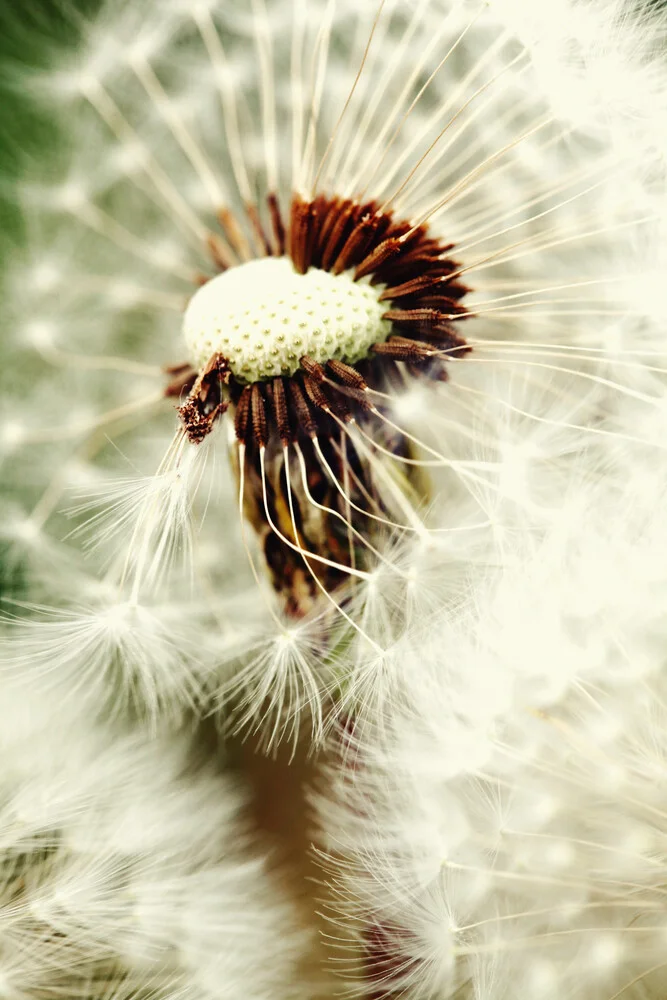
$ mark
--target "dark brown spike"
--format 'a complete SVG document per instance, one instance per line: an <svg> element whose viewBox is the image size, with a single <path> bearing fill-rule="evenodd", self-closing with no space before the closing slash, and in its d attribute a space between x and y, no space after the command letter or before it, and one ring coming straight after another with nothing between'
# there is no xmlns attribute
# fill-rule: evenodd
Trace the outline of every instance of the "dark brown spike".
<svg viewBox="0 0 667 1000"><path fill-rule="evenodd" d="M347 381L342 384L331 381L327 382L326 392L332 410L340 416L349 417L350 413L350 405L353 400L359 410L366 411L372 409L372 403L368 396L368 384L359 376L363 388Z"/></svg>
<svg viewBox="0 0 667 1000"><path fill-rule="evenodd" d="M305 355L300 358L300 365L311 377L316 382L321 383L326 380L326 373L323 366L308 356Z"/></svg>
<svg viewBox="0 0 667 1000"><path fill-rule="evenodd" d="M435 341L439 345L447 344L447 348L460 348L459 354L464 353L471 350L463 338L457 336L449 324L444 323L435 325L426 335L427 339Z"/></svg>
<svg viewBox="0 0 667 1000"><path fill-rule="evenodd" d="M302 374L302 384L308 398L314 406L326 412L330 411L332 407L329 399L319 384L307 374Z"/></svg>
<svg viewBox="0 0 667 1000"><path fill-rule="evenodd" d="M355 368L337 359L330 359L326 366L330 373L340 380L346 386L355 388L361 390L366 390L368 387L364 378Z"/></svg>
<svg viewBox="0 0 667 1000"><path fill-rule="evenodd" d="M436 324L445 318L437 309L427 308L415 308L411 309L391 309L384 313L382 318L390 321L398 326L411 328L414 327L421 331L428 331Z"/></svg>
<svg viewBox="0 0 667 1000"><path fill-rule="evenodd" d="M283 446L287 446L292 439L284 380L278 377L273 379L271 384L272 392L272 405L278 433L280 439Z"/></svg>
<svg viewBox="0 0 667 1000"><path fill-rule="evenodd" d="M399 336L398 330L404 330L411 339L422 341L431 341L436 343L440 349L444 348L465 347L465 340L457 335L449 322L445 319L434 321L425 320L421 323L417 318L412 324L407 320L400 321L386 314L384 318L392 318L396 329L396 335Z"/></svg>
<svg viewBox="0 0 667 1000"><path fill-rule="evenodd" d="M454 242L444 243L435 238L430 238L422 240L422 246L426 248L437 248L438 254L442 256L449 253L456 245Z"/></svg>
<svg viewBox="0 0 667 1000"><path fill-rule="evenodd" d="M403 303L403 308L433 308L446 315L458 315L469 311L457 301L455 297L443 294L427 294L419 294L414 297L414 306L412 301L408 303ZM446 285L446 291L451 293L451 285Z"/></svg>
<svg viewBox="0 0 667 1000"><path fill-rule="evenodd" d="M251 259L252 255L250 247L246 237L235 216L230 209L225 207L220 209L217 213L217 218L226 239L235 252L242 260L247 261Z"/></svg>
<svg viewBox="0 0 667 1000"><path fill-rule="evenodd" d="M418 363L421 359L426 360L436 356L439 352L435 348L416 341L401 337L391 337L387 342L375 344L371 349L375 354L388 357L397 360Z"/></svg>
<svg viewBox="0 0 667 1000"><path fill-rule="evenodd" d="M391 213L380 211L380 205L376 202L369 202L364 208L364 215L371 216L377 220L377 224L374 235L373 247L383 242L387 236L394 235L402 235L397 233L392 233L393 222Z"/></svg>
<svg viewBox="0 0 667 1000"><path fill-rule="evenodd" d="M237 438L240 442L245 443L247 439L250 419L251 397L251 386L245 386L242 391L236 404L235 425L235 433Z"/></svg>
<svg viewBox="0 0 667 1000"><path fill-rule="evenodd" d="M451 278L446 286L447 295L452 299L459 300L466 295L471 293L472 289L467 285L461 282L459 278Z"/></svg>
<svg viewBox="0 0 667 1000"><path fill-rule="evenodd" d="M334 397L330 401L330 411L338 418L346 423L350 422L353 417L353 411L349 401L340 394L335 394Z"/></svg>
<svg viewBox="0 0 667 1000"><path fill-rule="evenodd" d="M322 232L328 218L336 215L332 201L324 195L321 194L316 196L312 204L313 208L314 230L312 234L310 249L310 266L321 267L322 237Z"/></svg>
<svg viewBox="0 0 667 1000"><path fill-rule="evenodd" d="M454 244L444 245L438 240L434 238L426 238L422 233L422 238L417 242L411 243L412 252L421 256L425 259L429 259L441 257L447 254Z"/></svg>
<svg viewBox="0 0 667 1000"><path fill-rule="evenodd" d="M318 249L321 256L329 238L332 228L336 221L340 207L344 202L338 197L332 197L323 206L321 214L321 222L318 237Z"/></svg>
<svg viewBox="0 0 667 1000"><path fill-rule="evenodd" d="M317 214L313 202L307 202L296 194L292 201L290 220L289 243L289 253L297 273L305 274L310 266L313 248L317 235Z"/></svg>
<svg viewBox="0 0 667 1000"><path fill-rule="evenodd" d="M300 427L308 436L312 438L316 437L317 431L317 425L300 385L294 378L287 379L290 411L294 425Z"/></svg>
<svg viewBox="0 0 667 1000"><path fill-rule="evenodd" d="M422 259L418 258L400 257L395 261L386 265L382 271L382 282L391 285L400 285L414 275L432 277L449 278L454 269L449 262L434 258Z"/></svg>
<svg viewBox="0 0 667 1000"><path fill-rule="evenodd" d="M251 418L253 435L256 442L260 448L265 448L268 440L268 425L265 401L259 383L253 383L251 387L250 400L251 398Z"/></svg>
<svg viewBox="0 0 667 1000"><path fill-rule="evenodd" d="M271 192L267 197L268 208L271 221L275 256L283 256L285 252L285 238L286 234L279 202L277 195Z"/></svg>
<svg viewBox="0 0 667 1000"><path fill-rule="evenodd" d="M346 422L352 418L352 411L347 396L354 394L357 390L350 390L345 394L342 387L332 385L324 389L305 373L302 377L304 388L309 397L314 404L328 414L333 414ZM363 404L361 408L369 408Z"/></svg>
<svg viewBox="0 0 667 1000"><path fill-rule="evenodd" d="M431 338L438 344L438 350L446 354L453 359L460 358L469 353L474 349L466 343L464 339L453 336L447 337L443 335L442 339Z"/></svg>
<svg viewBox="0 0 667 1000"><path fill-rule="evenodd" d="M360 210L359 205L348 199L342 205L337 215L322 253L321 267L326 270L330 270L336 258L341 243L350 224L354 227Z"/></svg>
<svg viewBox="0 0 667 1000"><path fill-rule="evenodd" d="M425 231L423 227L415 230L410 222L403 220L392 221L386 233L386 237L396 238L400 238L404 246L410 246L416 240L422 238Z"/></svg>
<svg viewBox="0 0 667 1000"><path fill-rule="evenodd" d="M333 274L339 274L349 269L362 258L379 225L379 217L366 215L357 223L345 242L331 268Z"/></svg>
<svg viewBox="0 0 667 1000"><path fill-rule="evenodd" d="M456 245L453 243L446 244L434 237L427 237L427 227L423 225L415 234L418 240L413 244L420 252L431 253L435 253L439 255L447 254Z"/></svg>
<svg viewBox="0 0 667 1000"><path fill-rule="evenodd" d="M323 196L318 196L317 202L321 201L321 205L318 209L318 229L317 238L314 243L311 257L313 265L318 267L322 267L322 255L326 246L332 227L335 223L337 216L338 208L341 203L339 198L328 199Z"/></svg>
<svg viewBox="0 0 667 1000"><path fill-rule="evenodd" d="M437 259L439 257L443 256L443 245L436 240L424 238L423 234L418 231L409 231L409 235L404 233L403 240L406 250L406 256L423 258L425 260ZM448 259L445 255L443 259Z"/></svg>
<svg viewBox="0 0 667 1000"><path fill-rule="evenodd" d="M421 275L415 278L396 286L386 288L379 297L379 301L384 301L411 296L418 294L421 290L435 286L445 280L442 276Z"/></svg>
<svg viewBox="0 0 667 1000"><path fill-rule="evenodd" d="M387 261L392 260L399 255L404 245L398 237L388 237L366 256L356 267L354 277L355 281L380 270Z"/></svg>

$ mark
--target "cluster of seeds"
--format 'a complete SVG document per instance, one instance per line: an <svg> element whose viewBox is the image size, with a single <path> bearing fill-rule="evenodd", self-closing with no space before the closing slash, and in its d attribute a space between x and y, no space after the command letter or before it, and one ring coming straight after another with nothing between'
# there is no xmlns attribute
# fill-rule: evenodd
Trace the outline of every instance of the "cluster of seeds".
<svg viewBox="0 0 667 1000"><path fill-rule="evenodd" d="M279 376L293 376L300 366L300 358L305 354L322 364L335 357L353 363L365 357L374 342L386 340L391 324L381 317L385 310L376 290L367 282L354 282L345 274L339 276L311 267L306 274L297 274L289 257L259 258L224 272L207 283L193 296L184 317L184 333L194 366L204 367L215 353L223 353L237 382L251 383Z"/></svg>
<svg viewBox="0 0 667 1000"><path fill-rule="evenodd" d="M445 361L466 351L465 341L455 334L452 323L471 314L459 302L468 290L459 279L460 266L449 256L452 246L429 236L428 227L400 221L374 203L362 204L321 195L310 201L294 196L287 228L283 223L277 197L268 199L272 236L267 235L256 212L250 217L265 255L229 268L218 252L214 255L220 272L195 293L184 316L184 335L194 367L177 368L169 393L190 392L180 412L189 439L199 443L231 402L236 407L236 436L246 444L264 446L275 431L284 445L300 435L326 431L331 413L344 421L369 408L362 394L383 387L397 362L405 367L399 374L446 379ZM240 228L226 216L220 219L225 238L238 253L247 246L235 246Z"/></svg>

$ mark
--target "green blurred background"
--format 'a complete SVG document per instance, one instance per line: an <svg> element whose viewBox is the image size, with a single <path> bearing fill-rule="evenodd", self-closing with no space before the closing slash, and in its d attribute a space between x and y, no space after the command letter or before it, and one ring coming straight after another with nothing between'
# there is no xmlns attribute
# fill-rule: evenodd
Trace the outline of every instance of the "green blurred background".
<svg viewBox="0 0 667 1000"><path fill-rule="evenodd" d="M38 158L50 136L49 123L37 115L25 83L30 76L30 71L49 66L55 61L61 48L74 45L84 20L101 6L101 0L0 0L0 256L11 252L11 244L20 233L20 220L12 195L12 181L20 175L27 158Z"/></svg>

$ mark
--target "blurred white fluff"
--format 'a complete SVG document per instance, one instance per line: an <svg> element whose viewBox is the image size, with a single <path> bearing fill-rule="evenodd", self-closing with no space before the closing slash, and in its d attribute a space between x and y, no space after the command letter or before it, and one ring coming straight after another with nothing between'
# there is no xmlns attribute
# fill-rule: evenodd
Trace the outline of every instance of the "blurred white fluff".
<svg viewBox="0 0 667 1000"><path fill-rule="evenodd" d="M455 614L434 618L403 647L403 688L383 718L359 716L339 739L339 759L318 801L330 873L330 915L343 938L356 930L360 964L350 963L349 974L371 984L371 996L502 999L529 996L538 1000L609 1000L616 997L659 1000L667 989L664 865L667 854L667 747L666 624L667 468L663 448L616 448L597 442L572 476L543 533L514 540L512 554L467 596ZM628 429L641 417L634 403L623 410ZM663 422L667 396L663 389L657 423Z"/></svg>
<svg viewBox="0 0 667 1000"><path fill-rule="evenodd" d="M54 699L27 681L2 686L3 721L0 742L3 763L0 788L0 993L9 999L64 996L98 1000L145 997L172 1000L225 1000L241 996L261 1000L300 995L295 979L309 936L298 928L297 916L274 884L268 861L250 838L242 814L245 802L235 782L201 759L201 748L185 734L149 739L98 724L92 728L79 713L75 690L69 707L54 713Z"/></svg>
<svg viewBox="0 0 667 1000"><path fill-rule="evenodd" d="M25 588L21 597L44 610L10 645L9 669L33 659L79 672L78 693L92 702L134 703L152 719L186 705L228 704L229 677L246 721L271 713L271 739L296 729L301 708L311 704L314 732L321 734L330 689L373 704L402 682L403 646L429 613L448 613L487 565L511 564L516 535L542 532L591 436L608 436L620 446L647 437L642 407L627 426L614 412L624 399L650 400L661 362L665 316L663 158L660 138L667 120L664 73L655 57L663 32L648 8L557 0L530 6L508 0L386 0L382 5L268 0L222 4L171 2L108 4L82 31L77 51L54 53L51 70L25 72L18 83L52 121L53 153L38 149L18 191L26 236L7 273L3 289L10 333L2 362L9 379L0 429L0 452L10 493L1 532ZM294 630L255 599L221 432L185 456L181 442L169 444L175 417L161 395L160 365L182 360L181 315L197 274L211 272L206 243L217 209L309 184L320 162L318 188L336 194L374 196L413 220L428 216L434 233L456 244L474 313L463 330L475 350L451 365L450 382L395 398L392 416L427 442L433 489L399 504L375 573L350 597L350 623L323 611ZM88 668L72 656L69 624L89 637ZM127 643L117 631L124 609L138 606ZM191 658L191 631L197 634L198 657Z"/></svg>
<svg viewBox="0 0 667 1000"><path fill-rule="evenodd" d="M329 691L342 699L356 746L331 776L319 809L333 871L333 916L358 935L373 995L500 1000L594 1000L665 996L665 650L667 431L664 157L667 90L660 54L665 30L648 6L617 1L389 0L381 5L307 0L108 2L74 53L54 53L52 71L21 76L55 129L53 154L42 149L18 192L26 230L2 286L10 334L3 346L0 458L7 495L0 528L32 619L12 629L2 647L3 741L0 818L3 905L0 909L0 994L14 1000L39 996L292 999L299 991L294 963L302 944L259 862L236 853L238 798L224 777L189 772L187 740L124 737L82 720L132 707L156 726L242 693L240 718L274 739L297 729L299 710L311 702L314 731L321 736ZM363 636L350 635L327 607L289 629L259 602L240 534L223 433L216 433L174 474L171 405L161 400L160 366L183 358L179 318L198 272L210 270L205 243L216 209L277 186L285 195L323 155L352 88L374 23L374 42L330 151L322 183L332 192L377 194L414 219L433 209L433 231L454 243L472 291L466 333L475 351L451 366L450 382L396 398L391 415L426 442L434 487L398 504L375 570L345 606ZM311 163L305 155L314 92L324 94ZM311 93L291 71L296 50ZM265 94L275 97L275 131Z"/></svg>

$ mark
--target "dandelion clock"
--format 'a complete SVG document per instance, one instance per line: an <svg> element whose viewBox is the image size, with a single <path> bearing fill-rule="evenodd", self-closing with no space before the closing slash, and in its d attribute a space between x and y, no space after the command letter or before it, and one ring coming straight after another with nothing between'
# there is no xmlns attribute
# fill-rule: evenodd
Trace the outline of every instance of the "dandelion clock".
<svg viewBox="0 0 667 1000"><path fill-rule="evenodd" d="M2 526L6 587L1 676L13 698L38 690L57 715L169 742L213 719L223 734L250 734L267 751L324 754L301 825L316 847L329 946L351 988L368 997L658 997L664 930L658 878L663 733L648 739L643 718L660 715L665 484L665 148L667 100L663 20L657 5L603 2L488 0L153 0L104 4L85 19L67 12L69 43L41 38L40 68L12 63L9 84L44 122L48 142L25 139L11 198L21 220L3 279ZM235 985L233 995L282 996L279 962L271 994L271 949L258 940L259 987ZM209 979L173 996L218 996Z"/></svg>

